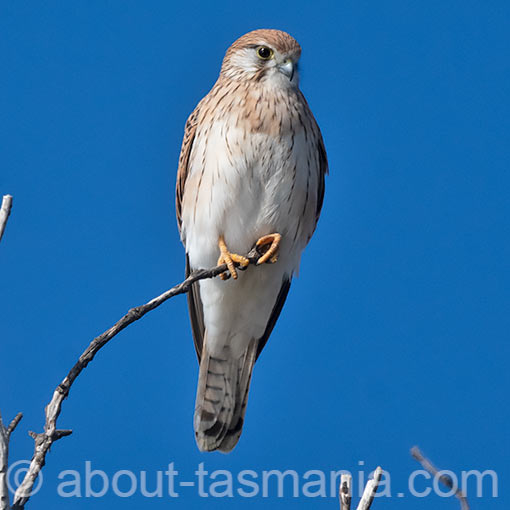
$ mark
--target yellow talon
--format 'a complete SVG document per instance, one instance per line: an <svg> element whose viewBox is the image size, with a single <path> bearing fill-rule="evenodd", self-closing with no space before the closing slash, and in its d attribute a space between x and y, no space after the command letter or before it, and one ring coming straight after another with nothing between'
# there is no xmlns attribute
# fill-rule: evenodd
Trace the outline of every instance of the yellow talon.
<svg viewBox="0 0 510 510"><path fill-rule="evenodd" d="M230 273L233 279L237 279L238 277L234 262L238 264L242 267L247 267L251 261L244 256L229 252L223 237L221 235L218 241L218 245L220 250L220 255L218 259L217 265L226 264ZM220 278L225 281L228 277L228 272L220 273Z"/></svg>
<svg viewBox="0 0 510 510"><path fill-rule="evenodd" d="M269 247L257 261L257 265L263 264L268 261L271 263L275 263L278 259L278 251L280 242L282 236L278 233L274 233L262 237L257 241L256 246L258 248L264 246L269 245Z"/></svg>

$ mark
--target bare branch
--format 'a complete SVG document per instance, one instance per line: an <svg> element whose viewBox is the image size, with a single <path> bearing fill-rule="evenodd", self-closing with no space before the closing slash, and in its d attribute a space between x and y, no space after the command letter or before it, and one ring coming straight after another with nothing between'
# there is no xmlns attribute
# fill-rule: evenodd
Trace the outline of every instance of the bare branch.
<svg viewBox="0 0 510 510"><path fill-rule="evenodd" d="M357 510L369 510L373 502L374 498L382 477L382 468L378 466L374 473L373 479L369 480L366 485L363 494L357 507ZM339 492L340 506L340 510L351 510L352 494L352 476L349 474L342 474L341 477Z"/></svg>
<svg viewBox="0 0 510 510"><path fill-rule="evenodd" d="M373 479L369 480L366 485L361 499L358 505L357 510L369 510L373 502L377 490L382 477L382 469L379 465L375 470Z"/></svg>
<svg viewBox="0 0 510 510"><path fill-rule="evenodd" d="M11 433L14 431L21 420L23 416L23 415L20 411L11 422L7 428L7 433L10 438ZM0 423L1 421L1 416L0 418Z"/></svg>
<svg viewBox="0 0 510 510"><path fill-rule="evenodd" d="M439 470L435 467L429 459L425 457L417 446L414 446L410 452L412 457L416 460L422 465L424 469L430 473L448 488L455 491L455 496L459 499L461 510L468 510L470 509L468 501L465 495L459 487L454 487L452 479L446 475L441 475Z"/></svg>
<svg viewBox="0 0 510 510"><path fill-rule="evenodd" d="M7 477L8 471L8 462L9 444L10 436L22 418L22 414L19 412L11 422L8 427L5 427L0 413L0 510L9 510L10 506L10 502Z"/></svg>
<svg viewBox="0 0 510 510"><path fill-rule="evenodd" d="M0 208L0 240L1 240L11 211L12 205L12 200L13 200L11 195L4 195L2 200L2 204Z"/></svg>
<svg viewBox="0 0 510 510"><path fill-rule="evenodd" d="M9 440L8 429L4 425L0 414L0 510L9 510L10 505L9 502L9 495L7 479L8 463L8 454Z"/></svg>
<svg viewBox="0 0 510 510"><path fill-rule="evenodd" d="M341 479L339 492L340 504L340 510L351 510L352 490L352 476L349 474L342 474Z"/></svg>
<svg viewBox="0 0 510 510"><path fill-rule="evenodd" d="M8 475L8 460L10 436L17 426L22 417L22 413L18 413L8 426L5 427L0 413L0 510L9 510L10 506L10 502L7 475ZM4 195L2 201L0 208L0 239L1 241L12 207L12 195Z"/></svg>
<svg viewBox="0 0 510 510"><path fill-rule="evenodd" d="M51 400L45 409L45 419L44 432L40 433L31 432L30 436L34 438L35 444L34 453L30 465L22 482L16 491L12 510L21 510L30 498L33 487L40 472L45 463L46 456L53 442L72 433L72 430L57 430L56 424L64 400L69 394L72 385L76 379L92 360L100 349L125 328L176 295L183 294L189 291L194 282L215 277L222 273L228 271L226 263L210 269L204 269L193 271L184 281L143 305L133 308L109 329L94 339L82 354L67 375L57 387L54 392ZM247 256L251 264L255 264L262 255L254 248Z"/></svg>

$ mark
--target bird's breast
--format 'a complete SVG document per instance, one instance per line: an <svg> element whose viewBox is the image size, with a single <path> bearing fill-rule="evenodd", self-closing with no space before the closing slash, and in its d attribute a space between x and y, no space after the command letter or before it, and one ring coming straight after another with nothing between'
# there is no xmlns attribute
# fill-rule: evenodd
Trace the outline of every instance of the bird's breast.
<svg viewBox="0 0 510 510"><path fill-rule="evenodd" d="M215 264L218 252L217 241L220 235L224 236L230 250L239 253L247 253L259 237L276 231L283 235L282 250L295 248L296 243L302 244L307 210L313 200L310 191L314 173L312 168L314 158L308 142L306 128L286 116L285 120L266 105L262 107L256 102L251 116L247 116L244 109L223 116L221 110L217 110L212 122L204 124L198 129L190 158L190 173L185 186L183 214L183 228L185 232L186 246L194 267L207 267Z"/></svg>

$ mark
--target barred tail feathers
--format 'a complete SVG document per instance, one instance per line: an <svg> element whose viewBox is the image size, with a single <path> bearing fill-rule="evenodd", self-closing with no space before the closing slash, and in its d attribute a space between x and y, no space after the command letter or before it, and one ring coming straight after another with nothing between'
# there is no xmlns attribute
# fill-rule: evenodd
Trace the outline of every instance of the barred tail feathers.
<svg viewBox="0 0 510 510"><path fill-rule="evenodd" d="M239 358L232 358L229 346L225 346L220 356L211 356L207 351L207 342L204 342L200 365L194 420L195 435L197 444L201 451L210 451L219 450L223 452L230 452L236 445L241 435L253 368L256 358L258 342L252 341L244 353Z"/></svg>

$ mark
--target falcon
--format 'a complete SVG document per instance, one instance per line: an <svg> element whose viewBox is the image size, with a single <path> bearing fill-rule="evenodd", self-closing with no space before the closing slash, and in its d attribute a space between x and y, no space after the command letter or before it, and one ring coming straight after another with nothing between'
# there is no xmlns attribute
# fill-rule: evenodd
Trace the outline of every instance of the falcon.
<svg viewBox="0 0 510 510"><path fill-rule="evenodd" d="M186 276L195 269L227 264L228 270L221 277L197 282L188 294L189 312L196 351L200 364L194 421L195 439L200 450L230 452L237 443L242 430L253 367L267 341L280 314L303 251L315 229L323 203L325 175L329 168L320 130L299 87L298 66L301 49L296 39L281 30L261 29L247 33L232 44L226 52L218 79L210 91L200 102L187 120L179 161L176 189L176 208L178 227L186 252ZM255 245L262 254L254 267L245 256Z"/></svg>

